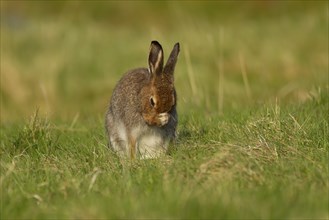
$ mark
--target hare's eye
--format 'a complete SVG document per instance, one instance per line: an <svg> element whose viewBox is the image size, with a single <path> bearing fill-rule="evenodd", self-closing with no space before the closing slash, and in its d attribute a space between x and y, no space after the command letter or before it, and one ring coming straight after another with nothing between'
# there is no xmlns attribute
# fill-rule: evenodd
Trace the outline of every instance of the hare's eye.
<svg viewBox="0 0 329 220"><path fill-rule="evenodd" d="M153 97L150 97L150 104L154 109L155 103Z"/></svg>

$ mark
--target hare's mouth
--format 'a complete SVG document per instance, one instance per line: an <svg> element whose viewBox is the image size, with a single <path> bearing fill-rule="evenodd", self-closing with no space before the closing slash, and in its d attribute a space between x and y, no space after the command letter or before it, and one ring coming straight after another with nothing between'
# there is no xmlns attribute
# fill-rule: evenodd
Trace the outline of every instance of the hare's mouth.
<svg viewBox="0 0 329 220"><path fill-rule="evenodd" d="M158 119L160 123L160 126L163 126L167 124L169 120L170 116L168 113L162 113L158 114Z"/></svg>

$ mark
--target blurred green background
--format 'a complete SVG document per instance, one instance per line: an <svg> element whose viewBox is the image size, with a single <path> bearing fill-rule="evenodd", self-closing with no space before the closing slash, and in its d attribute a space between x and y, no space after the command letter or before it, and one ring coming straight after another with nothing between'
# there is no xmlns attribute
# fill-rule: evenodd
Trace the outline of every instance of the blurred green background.
<svg viewBox="0 0 329 220"><path fill-rule="evenodd" d="M1 1L1 123L19 121L29 116L37 109L42 113L53 119L62 120L72 120L75 116L81 119L96 118L103 118L114 85L127 70L137 67L146 67L150 40L157 40L163 45L166 58L175 42L181 43L181 52L175 73L178 96L178 113L187 115L197 113L205 115L221 114L248 106L278 101L282 103L303 102L316 95L319 90L328 91L328 1L154 1Z"/></svg>

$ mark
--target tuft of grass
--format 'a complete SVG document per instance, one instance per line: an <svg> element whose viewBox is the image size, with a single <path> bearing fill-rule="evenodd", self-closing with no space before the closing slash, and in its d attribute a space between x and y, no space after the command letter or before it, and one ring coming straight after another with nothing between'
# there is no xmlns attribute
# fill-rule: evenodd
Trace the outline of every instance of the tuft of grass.
<svg viewBox="0 0 329 220"><path fill-rule="evenodd" d="M13 155L19 154L17 155L23 154L26 152L36 152L40 155L41 154L51 154L50 150L56 145L57 139L50 131L49 127L50 127L49 121L38 118L38 109L31 118L28 124L27 124L18 132L17 137L15 137L10 147Z"/></svg>

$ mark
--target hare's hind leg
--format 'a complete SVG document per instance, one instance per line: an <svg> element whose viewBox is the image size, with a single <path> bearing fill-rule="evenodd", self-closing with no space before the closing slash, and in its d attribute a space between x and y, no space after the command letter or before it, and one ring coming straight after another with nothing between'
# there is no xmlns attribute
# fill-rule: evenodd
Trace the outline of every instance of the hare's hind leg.
<svg viewBox="0 0 329 220"><path fill-rule="evenodd" d="M115 135L111 136L110 137L110 145L114 151L120 155L121 156L129 156L127 142L119 137Z"/></svg>
<svg viewBox="0 0 329 220"><path fill-rule="evenodd" d="M113 123L112 117L110 116L108 116L107 127L106 126L109 139L110 145L114 151L118 153L121 156L129 156L128 143L126 132L126 130L122 123Z"/></svg>

